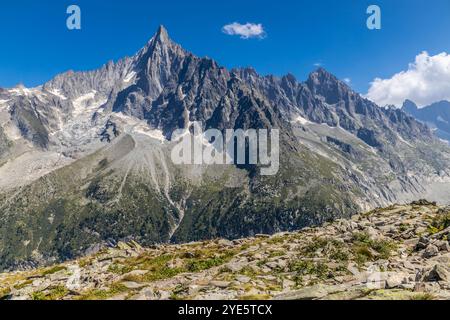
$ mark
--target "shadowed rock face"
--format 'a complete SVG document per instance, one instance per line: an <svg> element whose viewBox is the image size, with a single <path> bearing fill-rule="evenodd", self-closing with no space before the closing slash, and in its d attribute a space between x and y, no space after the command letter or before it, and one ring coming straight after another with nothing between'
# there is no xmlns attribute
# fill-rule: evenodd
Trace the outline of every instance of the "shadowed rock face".
<svg viewBox="0 0 450 320"><path fill-rule="evenodd" d="M227 70L208 58L197 57L172 41L162 26L152 39L136 55L88 72L69 72L59 75L41 87L30 89L21 87L0 91L0 268L29 266L76 257L96 246L124 239L134 239L146 245L165 242L183 242L219 237L232 238L297 229L352 215L364 209L426 197L445 202L450 200L450 191L440 186L449 181L449 148L435 139L428 128L400 110L379 107L361 96L324 69L313 71L306 82L299 82L290 74L281 78L260 75L251 68ZM172 132L176 129L187 129L193 121L200 121L205 129L280 129L280 170L276 176L261 176L258 166L175 166L170 159Z"/></svg>
<svg viewBox="0 0 450 320"><path fill-rule="evenodd" d="M420 121L426 124L432 128L435 132L436 136L446 141L450 141L450 102L446 101L441 101L419 109L415 103L409 100L406 100L402 108L404 112L411 115Z"/></svg>

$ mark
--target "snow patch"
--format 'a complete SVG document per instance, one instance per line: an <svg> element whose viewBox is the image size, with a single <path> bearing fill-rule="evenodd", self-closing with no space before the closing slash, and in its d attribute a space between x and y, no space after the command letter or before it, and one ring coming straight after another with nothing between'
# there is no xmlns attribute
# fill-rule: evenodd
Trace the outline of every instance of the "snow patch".
<svg viewBox="0 0 450 320"><path fill-rule="evenodd" d="M39 88L29 88L21 87L18 87L8 90L9 93L15 96L24 96L28 97L34 95L42 95L42 91L39 90Z"/></svg>
<svg viewBox="0 0 450 320"><path fill-rule="evenodd" d="M77 98L72 101L73 108L72 113L66 116L61 113L57 109L55 114L58 122L58 129L50 133L54 142L59 146L61 152L68 148L70 149L77 148L81 150L86 146L98 140L98 132L101 126L92 121L94 114L107 102L107 98L105 97L98 96L96 91L92 89L92 91Z"/></svg>
<svg viewBox="0 0 450 320"><path fill-rule="evenodd" d="M121 120L126 132L130 134L135 133L145 135L162 143L166 142L167 140L161 130L151 128L146 122L133 117L128 116L121 112L116 114L115 112L114 117L118 118Z"/></svg>
<svg viewBox="0 0 450 320"><path fill-rule="evenodd" d="M67 100L67 97L64 96L59 89L54 89L56 90L48 90L49 94L50 92L51 94L56 96L63 100Z"/></svg>
<svg viewBox="0 0 450 320"><path fill-rule="evenodd" d="M414 146L413 146L408 142L399 134L397 134L399 140L403 143L407 145L412 148L414 148Z"/></svg>
<svg viewBox="0 0 450 320"><path fill-rule="evenodd" d="M0 98L0 111L3 111L8 109L9 107L10 106L6 104L11 100L1 100Z"/></svg>
<svg viewBox="0 0 450 320"><path fill-rule="evenodd" d="M123 81L125 82L123 83L129 83L135 78L136 74L136 73L137 72L133 71L131 72L127 75Z"/></svg>
<svg viewBox="0 0 450 320"><path fill-rule="evenodd" d="M22 139L23 138L19 128L11 122L9 121L6 123L1 125L3 125L4 134L5 133L9 140L13 141L17 141Z"/></svg>
<svg viewBox="0 0 450 320"><path fill-rule="evenodd" d="M341 129L341 127L339 125L334 127L329 125L326 123L322 123L319 125L324 126L325 126L329 128L330 129L336 130L337 129Z"/></svg>
<svg viewBox="0 0 450 320"><path fill-rule="evenodd" d="M448 124L448 121L447 121L440 116L438 116L437 119L437 121Z"/></svg>
<svg viewBox="0 0 450 320"><path fill-rule="evenodd" d="M299 123L302 125L305 125L312 124L312 122L301 116L297 116L299 117L295 118L294 122Z"/></svg>
<svg viewBox="0 0 450 320"><path fill-rule="evenodd" d="M146 128L138 127L137 126L134 130L134 132L149 136L150 137L159 141L163 142L166 140L161 130L150 130Z"/></svg>
<svg viewBox="0 0 450 320"><path fill-rule="evenodd" d="M88 111L92 111L94 110L89 110L87 109L92 109L96 107L98 108L97 104L93 104L91 101L95 99L96 91L94 90L89 93L81 96L74 100L73 103L74 108L73 115L76 117L82 114L85 114L87 110Z"/></svg>

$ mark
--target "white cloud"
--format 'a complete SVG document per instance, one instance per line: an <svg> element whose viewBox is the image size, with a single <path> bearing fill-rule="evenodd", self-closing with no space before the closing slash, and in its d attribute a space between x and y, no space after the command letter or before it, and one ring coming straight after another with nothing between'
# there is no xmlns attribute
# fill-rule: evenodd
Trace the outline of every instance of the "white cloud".
<svg viewBox="0 0 450 320"><path fill-rule="evenodd" d="M242 24L235 22L234 23L226 25L222 28L222 32L228 35L237 35L241 37L241 39L260 38L264 38L265 34L265 32L264 28L262 24L258 24L250 23Z"/></svg>
<svg viewBox="0 0 450 320"><path fill-rule="evenodd" d="M323 64L321 62L317 62L312 65L316 67L321 67Z"/></svg>
<svg viewBox="0 0 450 320"><path fill-rule="evenodd" d="M416 56L415 62L410 64L408 70L395 74L391 79L383 79L377 78L372 82L366 97L382 106L390 104L400 107L406 99L410 99L422 107L426 106L435 102L443 100L450 100L450 55L445 52L431 57L427 52L423 52Z"/></svg>
<svg viewBox="0 0 450 320"><path fill-rule="evenodd" d="M345 82L350 85L351 83L351 79L349 78L345 78L343 79L344 81Z"/></svg>

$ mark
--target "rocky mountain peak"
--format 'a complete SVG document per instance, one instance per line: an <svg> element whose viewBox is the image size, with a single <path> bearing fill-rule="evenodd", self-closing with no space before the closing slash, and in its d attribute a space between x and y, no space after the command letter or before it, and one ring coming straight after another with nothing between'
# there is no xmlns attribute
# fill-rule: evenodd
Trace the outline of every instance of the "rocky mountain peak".
<svg viewBox="0 0 450 320"><path fill-rule="evenodd" d="M170 38L167 29L162 25L160 25L155 36L155 39L160 42L163 43L164 43L170 40Z"/></svg>
<svg viewBox="0 0 450 320"><path fill-rule="evenodd" d="M323 96L328 104L334 104L341 100L352 91L350 87L325 69L324 68L320 68L310 74L306 83L306 84L313 94L316 95Z"/></svg>
<svg viewBox="0 0 450 320"><path fill-rule="evenodd" d="M283 80L285 80L291 83L293 83L293 84L298 82L296 78L292 73L289 73L283 77Z"/></svg>
<svg viewBox="0 0 450 320"><path fill-rule="evenodd" d="M442 101L434 103L428 106L424 106L420 108L413 102L407 99L403 104L402 109L405 113L409 114L420 121L420 122L425 123L431 128L432 128L436 136L445 141L450 141L450 102L446 101Z"/></svg>
<svg viewBox="0 0 450 320"><path fill-rule="evenodd" d="M177 47L181 49L181 46L172 41L166 28L162 25L160 25L156 32L146 45L137 55L140 56L151 54L154 52L158 52L165 51L169 48Z"/></svg>
<svg viewBox="0 0 450 320"><path fill-rule="evenodd" d="M410 113L412 113L418 110L418 106L412 101L408 99L404 102L402 109L407 112Z"/></svg>
<svg viewBox="0 0 450 320"><path fill-rule="evenodd" d="M328 72L325 68L321 67L309 74L309 76L307 82L313 85L320 85L324 83L331 82L339 82L339 81L332 73Z"/></svg>
<svg viewBox="0 0 450 320"><path fill-rule="evenodd" d="M344 88L350 91L350 87L330 72L323 68L320 68L310 74L306 83L310 89L314 89L326 87L337 87Z"/></svg>

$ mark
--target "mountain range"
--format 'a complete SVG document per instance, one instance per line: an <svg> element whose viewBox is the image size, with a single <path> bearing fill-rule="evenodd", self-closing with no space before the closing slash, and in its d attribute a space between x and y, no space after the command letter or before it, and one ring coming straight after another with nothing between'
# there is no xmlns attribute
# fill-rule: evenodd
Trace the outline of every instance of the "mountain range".
<svg viewBox="0 0 450 320"><path fill-rule="evenodd" d="M114 246L117 242L134 240L145 245L160 243L180 243L221 237L230 239L293 230L351 216L364 210L425 197L443 203L450 202L450 190L444 186L450 181L450 147L435 137L428 127L403 111L395 108L381 108L363 97L323 68L313 71L305 82L298 81L292 74L281 77L259 75L253 68L227 70L210 58L197 57L171 40L165 28L161 26L148 43L135 55L88 72L67 72L36 88L17 87L0 91L0 269L16 269L62 261L98 251L105 246ZM256 166L191 165L179 166L171 163L170 154L174 144L170 136L175 129L189 130L193 122L201 122L204 129L280 129L280 172L273 176L262 176Z"/></svg>
<svg viewBox="0 0 450 320"><path fill-rule="evenodd" d="M414 117L418 120L428 125L441 140L450 141L450 101L442 101L431 104L431 105L420 108L413 102L407 99L403 105L403 110Z"/></svg>

